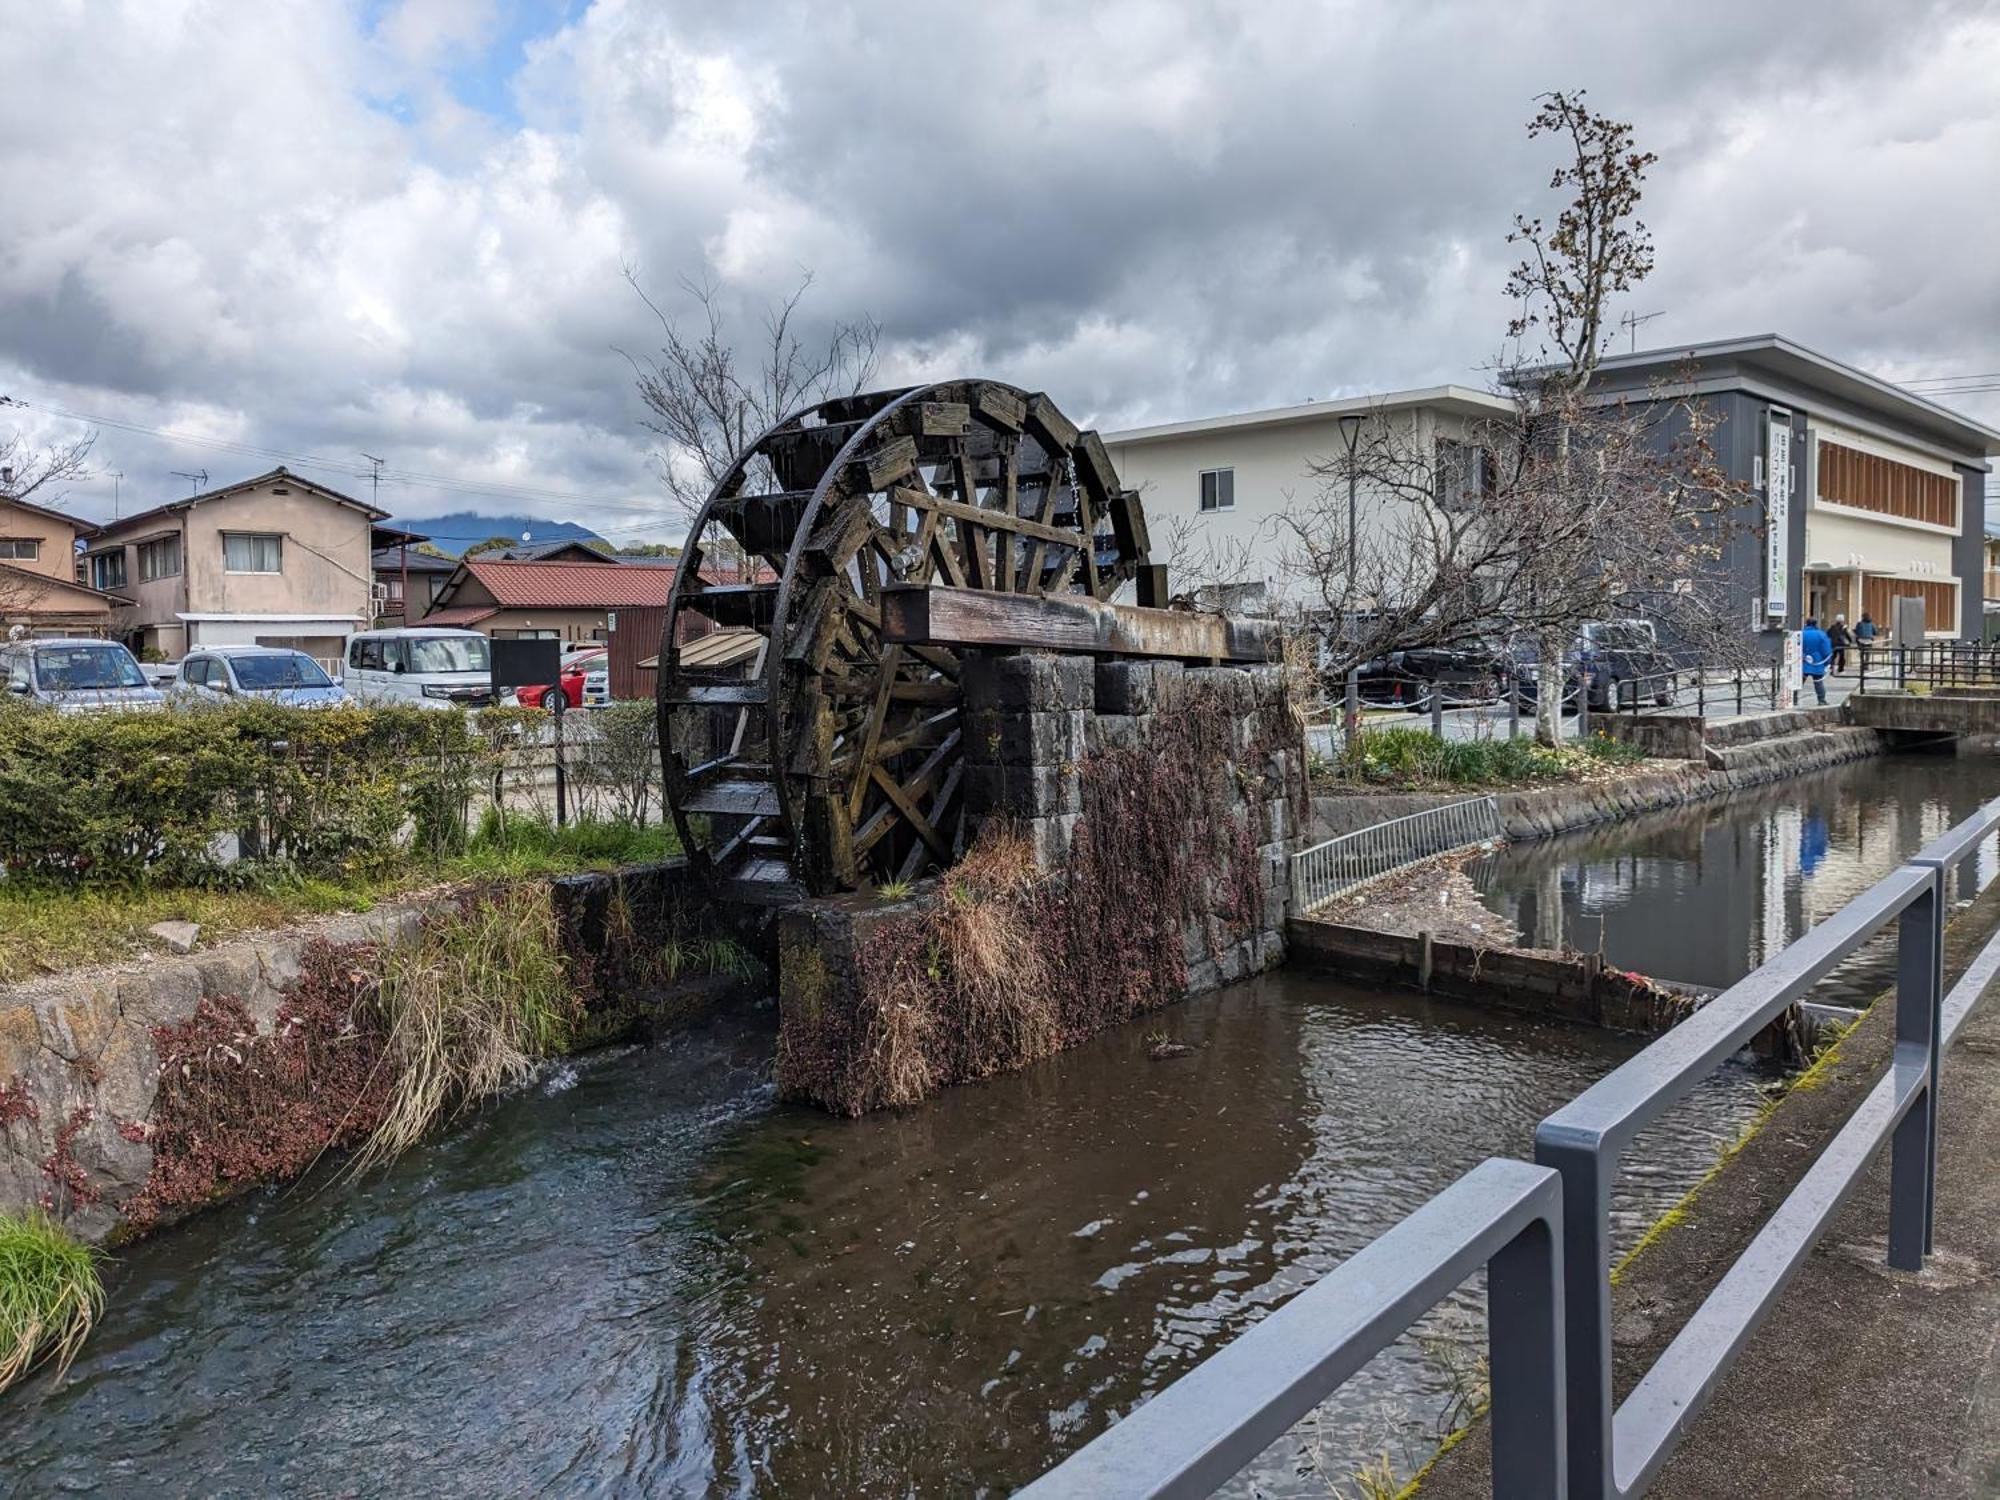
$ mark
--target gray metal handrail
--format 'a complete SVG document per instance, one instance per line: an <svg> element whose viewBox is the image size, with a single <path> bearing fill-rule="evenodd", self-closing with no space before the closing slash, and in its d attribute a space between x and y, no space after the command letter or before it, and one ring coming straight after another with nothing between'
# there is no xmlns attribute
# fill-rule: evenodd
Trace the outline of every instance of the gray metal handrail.
<svg viewBox="0 0 2000 1500"><path fill-rule="evenodd" d="M1495 1495L1556 1496L1564 1491L1561 1189L1554 1171L1495 1157L1483 1162L1308 1288L1020 1492L1021 1500L1182 1500L1212 1494L1482 1266L1486 1269Z"/></svg>
<svg viewBox="0 0 2000 1500"><path fill-rule="evenodd" d="M1295 915L1305 916L1345 892L1400 867L1440 854L1502 838L1503 832L1495 797L1487 795L1426 809L1333 838L1291 856L1291 896Z"/></svg>
<svg viewBox="0 0 2000 1500"><path fill-rule="evenodd" d="M1536 1158L1563 1174L1570 1495L1580 1500L1642 1494L1855 1183L1885 1133L1892 1137L1888 1259L1896 1268L1919 1270L1931 1243L1936 1155L1936 1083L1942 1031L1942 947L1946 874L2000 824L1998 799L1933 843L1853 902L1543 1121L1536 1131ZM1890 1073L1778 1209L1620 1408L1612 1405L1609 1194L1620 1156L1635 1134L1697 1085L1762 1027L1894 920L1897 930L1896 1041Z"/></svg>

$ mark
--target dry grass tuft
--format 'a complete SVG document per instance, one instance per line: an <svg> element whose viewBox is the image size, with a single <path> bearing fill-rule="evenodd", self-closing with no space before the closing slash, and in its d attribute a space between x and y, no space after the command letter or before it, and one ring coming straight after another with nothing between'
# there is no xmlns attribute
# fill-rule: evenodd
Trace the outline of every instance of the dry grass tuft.
<svg viewBox="0 0 2000 1500"><path fill-rule="evenodd" d="M528 1076L535 1061L565 1051L581 1015L581 1005L565 970L554 909L546 885L535 883L499 889L425 923L414 938L383 950L379 1001L390 1032L382 1061L392 1081L385 1116L354 1159L356 1172L395 1158L443 1121Z"/></svg>
<svg viewBox="0 0 2000 1500"><path fill-rule="evenodd" d="M0 1391L45 1360L54 1359L58 1380L65 1373L103 1308L104 1295L97 1268L97 1252L78 1242L43 1215L35 1214L22 1218L0 1215Z"/></svg>

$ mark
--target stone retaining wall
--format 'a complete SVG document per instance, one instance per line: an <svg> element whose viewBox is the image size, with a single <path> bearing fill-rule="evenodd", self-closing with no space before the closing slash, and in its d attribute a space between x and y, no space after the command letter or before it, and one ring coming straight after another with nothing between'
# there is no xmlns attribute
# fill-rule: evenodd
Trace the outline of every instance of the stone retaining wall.
<svg viewBox="0 0 2000 1500"><path fill-rule="evenodd" d="M391 903L364 914L309 921L282 931L240 938L178 956L166 953L112 966L72 971L0 989L0 1212L18 1213L39 1205L55 1209L78 1237L100 1241L122 1225L122 1206L150 1180L155 1160L147 1135L161 1076L154 1028L178 1026L193 1017L204 1002L240 1002L260 1035L269 1036L296 982L309 946L319 942L357 953L412 935L427 913L462 896L452 891L420 903ZM600 1013L627 1000L634 946L657 938L667 914L705 911L681 860L660 865L570 877L553 882L558 918L585 1005ZM614 893L622 898L619 921L610 922Z"/></svg>

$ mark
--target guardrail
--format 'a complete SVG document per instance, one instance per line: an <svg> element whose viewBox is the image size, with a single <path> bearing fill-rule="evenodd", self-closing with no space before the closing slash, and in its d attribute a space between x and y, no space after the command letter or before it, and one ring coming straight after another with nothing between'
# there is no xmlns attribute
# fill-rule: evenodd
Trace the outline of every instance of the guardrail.
<svg viewBox="0 0 2000 1500"><path fill-rule="evenodd" d="M1495 1492L1510 1496L1557 1496L1564 1491L1560 1190L1555 1172L1495 1157L1474 1168L1391 1229L1018 1494L1024 1500L1185 1500L1214 1492L1482 1266L1487 1269L1488 1330Z"/></svg>
<svg viewBox="0 0 2000 1500"><path fill-rule="evenodd" d="M1542 1122L1534 1135L1537 1166L1491 1158L1021 1493L1036 1500L1102 1495L1192 1497L1218 1488L1482 1263L1488 1265L1494 1493L1608 1500L1642 1495L1859 1181L1884 1139L1891 1143L1888 1262L1917 1271L1931 1248L1936 1195L1938 1071L1941 1055L2000 969L2000 937L1989 942L1946 996L1941 977L1948 876L2000 827L1998 798L1913 855L1897 870ZM1638 1131L1698 1085L1776 1015L1892 923L1897 933L1894 1052L1889 1068L1620 1406L1612 1402L1610 1190L1621 1155ZM1538 1237L1549 1213L1560 1215L1560 1244L1543 1247ZM1561 1294L1546 1307L1536 1291L1544 1274L1560 1277ZM1561 1454L1546 1452L1552 1426ZM1551 1371L1563 1393L1546 1393Z"/></svg>
<svg viewBox="0 0 2000 1500"><path fill-rule="evenodd" d="M1503 835L1495 798L1487 795L1428 809L1324 841L1291 857L1291 889L1294 915L1304 916L1348 890L1402 866L1440 854L1494 840Z"/></svg>
<svg viewBox="0 0 2000 1500"><path fill-rule="evenodd" d="M1868 692L1871 676L1878 689L1906 690L1913 683L1933 689L2000 686L2000 643L1977 641L1931 641L1916 645L1874 646L1859 650L1857 691Z"/></svg>

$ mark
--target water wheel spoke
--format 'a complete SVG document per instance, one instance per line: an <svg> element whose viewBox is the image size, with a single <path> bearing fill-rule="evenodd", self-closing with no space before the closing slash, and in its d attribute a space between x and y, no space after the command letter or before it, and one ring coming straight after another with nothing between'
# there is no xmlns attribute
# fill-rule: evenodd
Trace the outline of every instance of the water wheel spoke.
<svg viewBox="0 0 2000 1500"><path fill-rule="evenodd" d="M874 783L906 822L941 862L947 863L953 858L950 844L889 774L878 765L871 769L871 775Z"/></svg>

